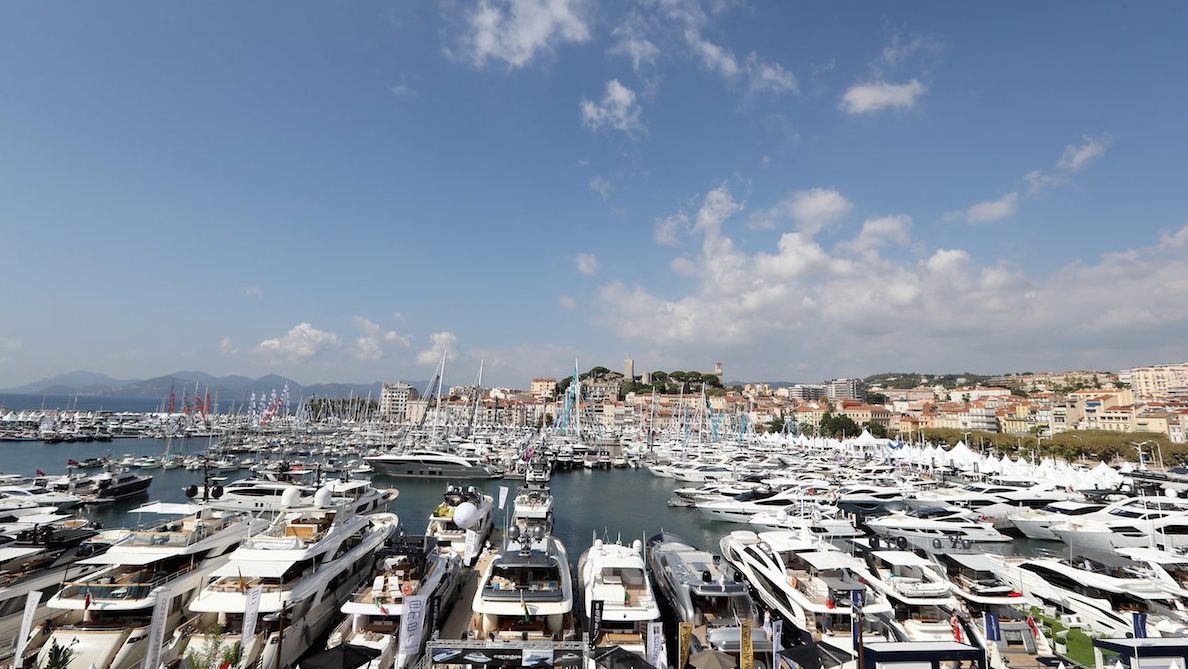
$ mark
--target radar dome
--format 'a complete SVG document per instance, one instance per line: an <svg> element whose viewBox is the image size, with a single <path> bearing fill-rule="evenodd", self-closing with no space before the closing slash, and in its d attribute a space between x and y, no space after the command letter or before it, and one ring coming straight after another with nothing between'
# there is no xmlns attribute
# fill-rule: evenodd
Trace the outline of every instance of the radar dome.
<svg viewBox="0 0 1188 669"><path fill-rule="evenodd" d="M632 549L637 552L642 551L643 547L643 542L639 539L635 539L632 544Z"/></svg>
<svg viewBox="0 0 1188 669"><path fill-rule="evenodd" d="M297 506L300 504L301 492L299 488L295 486L289 486L284 489L281 495L281 507L285 508L289 508Z"/></svg>
<svg viewBox="0 0 1188 669"><path fill-rule="evenodd" d="M321 487L314 493L314 505L320 508L327 508L331 506L332 502L332 493L330 489L325 487Z"/></svg>
<svg viewBox="0 0 1188 669"><path fill-rule="evenodd" d="M467 530L473 529L477 526L480 519L479 508L470 502L463 502L456 507L453 518L456 525L461 528Z"/></svg>

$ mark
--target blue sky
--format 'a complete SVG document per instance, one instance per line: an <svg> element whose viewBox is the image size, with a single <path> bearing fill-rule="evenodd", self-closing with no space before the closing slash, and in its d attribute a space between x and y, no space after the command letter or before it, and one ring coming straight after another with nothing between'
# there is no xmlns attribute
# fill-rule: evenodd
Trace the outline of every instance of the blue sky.
<svg viewBox="0 0 1188 669"><path fill-rule="evenodd" d="M424 378L444 349L462 381L485 359L494 382L520 385L531 376L599 363L618 368L627 353L643 368L707 368L720 359L731 379L813 379L899 369L992 371L1125 366L1183 358L1188 325L1188 197L1181 163L1188 150L1184 3L778 3L678 0L453 0L434 3L7 3L0 7L0 275L7 303L0 324L0 388L79 368L132 378L187 368L222 373L284 373L301 381Z"/></svg>

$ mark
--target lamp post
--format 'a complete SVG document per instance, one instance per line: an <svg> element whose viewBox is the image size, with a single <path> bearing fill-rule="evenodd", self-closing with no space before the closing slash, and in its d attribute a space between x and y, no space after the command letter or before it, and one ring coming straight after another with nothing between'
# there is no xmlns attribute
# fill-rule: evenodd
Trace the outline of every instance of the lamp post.
<svg viewBox="0 0 1188 669"><path fill-rule="evenodd" d="M1150 440L1146 440L1139 442L1128 442L1137 449L1139 457L1139 469L1142 470L1145 463L1144 457L1143 446L1154 444L1157 442Z"/></svg>
<svg viewBox="0 0 1188 669"><path fill-rule="evenodd" d="M1085 459L1085 455L1083 447L1083 440L1079 435L1072 434L1067 435L1072 438L1077 440L1079 444L1080 457L1081 461Z"/></svg>

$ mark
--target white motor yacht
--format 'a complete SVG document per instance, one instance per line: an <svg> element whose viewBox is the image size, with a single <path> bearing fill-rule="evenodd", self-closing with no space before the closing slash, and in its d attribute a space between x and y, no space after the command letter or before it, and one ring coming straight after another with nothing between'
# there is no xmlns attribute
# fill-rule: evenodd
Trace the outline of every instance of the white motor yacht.
<svg viewBox="0 0 1188 669"><path fill-rule="evenodd" d="M482 479L500 478L503 472L472 459L450 453L428 449L417 449L406 451L367 456L363 459L374 468L378 474L391 477L410 478Z"/></svg>
<svg viewBox="0 0 1188 669"><path fill-rule="evenodd" d="M117 532L121 539L109 551L81 560L80 564L97 565L100 569L65 583L46 605L60 612L35 631L32 642L39 646L38 665L43 664L52 646L73 647L69 669L130 669L144 660L151 620L160 593L167 593L166 627L170 630L183 619L184 605L199 591L208 575L227 562L231 550L265 524L243 513L226 513L185 504L154 503L135 511L180 517L141 528Z"/></svg>
<svg viewBox="0 0 1188 669"><path fill-rule="evenodd" d="M629 546L595 540L591 548L582 554L577 563L578 576L584 616L589 620L593 601L602 601L603 611L597 638L591 642L596 649L617 646L636 654L659 669L667 668L667 651L662 641L659 648L648 649L648 624L662 620L658 601L653 591L644 560L642 541L636 540ZM595 663L591 660L587 669L595 669Z"/></svg>
<svg viewBox="0 0 1188 669"><path fill-rule="evenodd" d="M394 538L387 547L377 553L375 573L340 608L347 617L330 633L326 649L333 649L344 645L371 649L379 654L360 669L408 669L419 658L439 619L456 594L461 570L461 559L451 552L439 550L434 539L422 536L405 535ZM414 619L404 615L411 610L417 613Z"/></svg>
<svg viewBox="0 0 1188 669"><path fill-rule="evenodd" d="M863 619L857 623L873 633L886 633L886 624L878 618L893 611L884 594L868 587L862 580L867 570L860 560L812 537L785 531L761 532L735 531L721 539L722 555L743 574L764 602L799 630L801 640L814 639L851 657L855 652L851 638L852 602L856 596L863 600Z"/></svg>
<svg viewBox="0 0 1188 669"><path fill-rule="evenodd" d="M472 615L470 630L478 638L497 640L569 640L575 633L573 586L564 545L554 537L544 537L535 541L528 537L521 537L514 526L508 532L508 542L500 553L486 563L471 605Z"/></svg>
<svg viewBox="0 0 1188 669"><path fill-rule="evenodd" d="M950 584L939 572L939 567L933 562L913 552L896 550L873 550L866 555L867 571L864 578L866 583L884 595L893 608L895 618L909 641L961 641L960 628L954 629L953 618L960 606Z"/></svg>
<svg viewBox="0 0 1188 669"><path fill-rule="evenodd" d="M180 660L192 653L208 653L212 649L236 647L244 632L244 618L250 590L259 585L261 593L253 634L237 651L240 666L293 666L336 621L339 603L348 600L371 572L376 552L394 532L399 521L393 513L357 515L349 505L334 505L329 490L319 490L314 507L294 508L278 516L267 529L244 541L225 564L214 571L188 609L194 615L178 627L163 655L163 662ZM294 505L299 502L299 494L294 490L285 500ZM277 640L283 634L283 651Z"/></svg>
<svg viewBox="0 0 1188 669"><path fill-rule="evenodd" d="M442 548L452 551L461 557L465 566L472 566L477 558L484 543L490 534L494 523L494 501L492 496L484 494L474 486L467 487L448 485L442 502L436 507L430 516L425 534L435 539ZM468 517L464 523L469 529L465 529L456 522L458 510L466 507ZM468 536L471 532L475 533L468 547Z"/></svg>
<svg viewBox="0 0 1188 669"><path fill-rule="evenodd" d="M977 516L965 510L953 508L918 508L911 512L898 512L867 520L867 526L876 534L894 540L901 549L911 548L932 552L969 552L973 550L981 551L989 544L1004 544L1013 541L1010 537L994 529L990 523L976 520Z"/></svg>

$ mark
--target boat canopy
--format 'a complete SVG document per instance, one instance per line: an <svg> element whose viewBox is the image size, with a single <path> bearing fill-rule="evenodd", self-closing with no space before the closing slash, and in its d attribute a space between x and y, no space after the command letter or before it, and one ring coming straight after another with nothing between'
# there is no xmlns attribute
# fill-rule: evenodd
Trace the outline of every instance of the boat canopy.
<svg viewBox="0 0 1188 669"><path fill-rule="evenodd" d="M221 567L212 574L216 577L234 577L238 576L249 577L279 578L291 567L299 561L295 560L243 560L231 562Z"/></svg>

